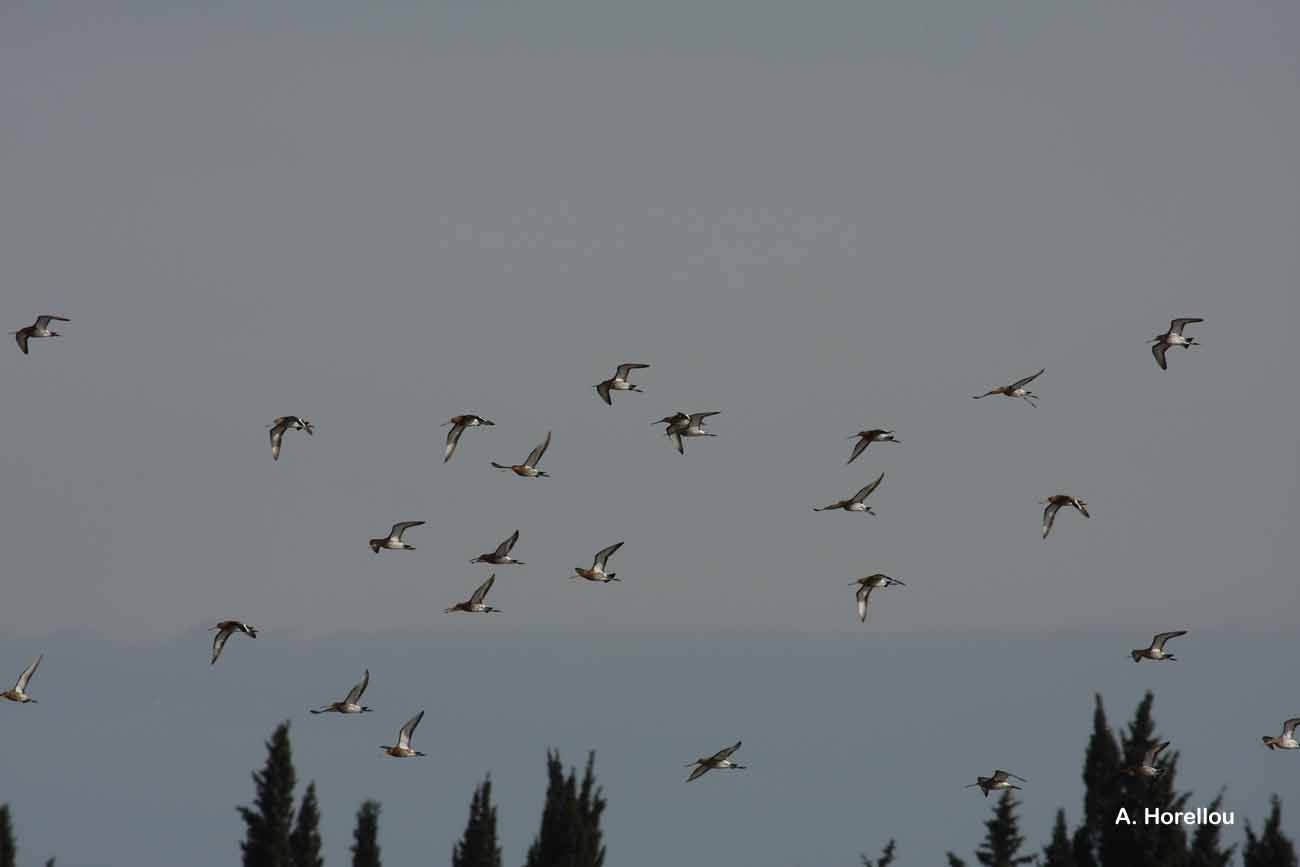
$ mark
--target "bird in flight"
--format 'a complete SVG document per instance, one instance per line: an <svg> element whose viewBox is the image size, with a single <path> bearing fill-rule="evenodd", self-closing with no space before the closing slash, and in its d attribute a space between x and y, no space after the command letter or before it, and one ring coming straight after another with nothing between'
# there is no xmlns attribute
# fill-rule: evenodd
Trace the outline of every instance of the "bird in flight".
<svg viewBox="0 0 1300 867"><path fill-rule="evenodd" d="M329 713L352 714L371 712L371 708L360 704L361 697L367 688L370 676L367 668L358 684L354 685L345 698L341 701L331 703L310 711L313 714Z"/></svg>
<svg viewBox="0 0 1300 867"><path fill-rule="evenodd" d="M616 375L594 386L600 397L607 405L612 405L611 391L621 391L644 392L639 386L628 381L631 370L648 368L650 365L642 363L622 363L616 368Z"/></svg>
<svg viewBox="0 0 1300 867"><path fill-rule="evenodd" d="M711 756L699 758L685 766L695 768L685 782L693 781L711 770L718 769L745 769L745 766L732 762L729 757L741 747L741 740L734 745L720 750Z"/></svg>
<svg viewBox="0 0 1300 867"><path fill-rule="evenodd" d="M31 698L26 691L30 680L43 659L43 652L19 675L14 687L0 694L0 698L19 703L37 703L35 699Z"/></svg>
<svg viewBox="0 0 1300 867"><path fill-rule="evenodd" d="M865 622L867 614L869 598L873 590L897 585L905 586L904 582L880 573L857 579L849 585L858 587L856 592L857 610L860 622Z"/></svg>
<svg viewBox="0 0 1300 867"><path fill-rule="evenodd" d="M1262 741L1271 750L1276 749L1291 750L1300 749L1300 741L1297 741L1295 734L1297 726L1300 725L1300 717L1287 719L1283 725L1282 733L1279 737L1263 736Z"/></svg>
<svg viewBox="0 0 1300 867"><path fill-rule="evenodd" d="M270 426L270 440L273 460L277 460L280 454L282 441L284 434L287 430L303 430L309 435L314 435L314 427L309 418L297 416L284 416L276 418Z"/></svg>
<svg viewBox="0 0 1300 867"><path fill-rule="evenodd" d="M219 622L209 629L217 631L213 641L211 660L210 665L215 664L222 652L226 643L232 634L239 632L243 633L256 640L258 632L256 628L248 624L237 621L228 620Z"/></svg>
<svg viewBox="0 0 1300 867"><path fill-rule="evenodd" d="M983 394L973 396L974 400L993 395L1001 395L1025 400L1032 406L1038 406L1034 401L1038 399L1038 395L1028 390L1026 386L1037 378L1042 375L1045 369L1041 369L1036 373L1005 386L996 387Z"/></svg>
<svg viewBox="0 0 1300 867"><path fill-rule="evenodd" d="M28 341L32 338L58 337L63 336L58 332L49 329L50 321L69 322L69 318L53 315L40 315L33 325L27 326L12 333L23 354L29 354Z"/></svg>
<svg viewBox="0 0 1300 867"><path fill-rule="evenodd" d="M850 512L865 512L874 515L876 514L872 508L866 505L865 501L883 481L884 473L882 472L878 478L861 489L851 498L833 503L823 507L814 507L814 511L820 511L841 509Z"/></svg>
<svg viewBox="0 0 1300 867"><path fill-rule="evenodd" d="M896 439L894 431L882 429L872 429L859 432L847 439L858 439L846 464L850 464L865 451L870 444L877 442L902 442Z"/></svg>
<svg viewBox="0 0 1300 867"><path fill-rule="evenodd" d="M1187 630L1178 630L1156 634L1147 648L1137 649L1132 650L1130 655L1136 664L1143 659L1149 659L1157 661L1177 661L1176 657L1164 650L1164 646L1169 640L1187 634Z"/></svg>
<svg viewBox="0 0 1300 867"><path fill-rule="evenodd" d="M990 777L977 776L977 782L963 787L979 787L987 798L991 791L1010 789L1021 789L1022 787L1012 784L1009 779L1014 779L1023 782L1028 782L1024 778L1003 770L997 769Z"/></svg>
<svg viewBox="0 0 1300 867"><path fill-rule="evenodd" d="M673 416L666 417L657 423L666 423L665 434L669 437L680 454L684 454L684 438L703 437L716 437L717 435L705 430L705 419L720 414L720 410L692 414L684 417L680 412Z"/></svg>
<svg viewBox="0 0 1300 867"><path fill-rule="evenodd" d="M1166 768L1156 766L1155 763L1160 752L1169 746L1169 741L1154 743L1145 751L1141 761L1122 769L1121 774L1150 778L1154 778L1164 773Z"/></svg>
<svg viewBox="0 0 1300 867"><path fill-rule="evenodd" d="M571 578L583 577L587 580L602 583L607 583L613 581L621 581L614 572L606 572L605 570L608 559L621 548L624 542L620 541L603 549L596 554L591 569L586 569L579 567L575 567L575 573Z"/></svg>
<svg viewBox="0 0 1300 867"><path fill-rule="evenodd" d="M369 545L373 553L378 553L381 549L402 550L416 550L415 546L403 541L402 537L405 531L410 528L425 525L425 520L399 522L393 525L387 537L370 539Z"/></svg>
<svg viewBox="0 0 1300 867"><path fill-rule="evenodd" d="M1064 506L1068 505L1073 507L1087 518L1091 518L1085 501L1079 498L1064 494L1056 494L1038 502L1045 505L1042 521L1042 538L1046 539L1052 528L1058 511Z"/></svg>
<svg viewBox="0 0 1300 867"><path fill-rule="evenodd" d="M470 563L486 563L494 565L525 565L524 561L520 561L509 555L519 538L519 529L506 539L500 543L494 551L481 554L470 561Z"/></svg>
<svg viewBox="0 0 1300 867"><path fill-rule="evenodd" d="M484 599L492 587L496 577L494 573L476 589L469 600L458 603L445 609L444 613L462 612L479 614L492 613L499 613L500 609L484 604Z"/></svg>
<svg viewBox="0 0 1300 867"><path fill-rule="evenodd" d="M491 461L492 466L498 469L512 471L518 476L531 478L542 477L549 477L548 473L537 469L537 465L547 449L551 441L551 433L549 430L544 441L533 449L522 464L512 465L502 465Z"/></svg>
<svg viewBox="0 0 1300 867"><path fill-rule="evenodd" d="M401 758L416 757L424 757L425 753L414 750L411 746L411 740L414 731L424 716L424 711L422 710L403 725L399 731L398 741L396 745L385 745L378 747L386 752L389 756Z"/></svg>
<svg viewBox="0 0 1300 867"><path fill-rule="evenodd" d="M456 449L460 438L465 429L469 427L488 426L494 426L495 423L480 416L472 414L456 415L443 424L452 426L447 435L444 453L444 463L450 460Z"/></svg>
<svg viewBox="0 0 1300 867"><path fill-rule="evenodd" d="M1166 351L1172 347L1180 346L1184 348L1202 345L1194 338L1183 337L1184 328L1188 325L1204 322L1202 318L1188 318L1173 319L1167 332L1155 336L1152 340L1152 352L1159 367L1163 370L1167 369Z"/></svg>

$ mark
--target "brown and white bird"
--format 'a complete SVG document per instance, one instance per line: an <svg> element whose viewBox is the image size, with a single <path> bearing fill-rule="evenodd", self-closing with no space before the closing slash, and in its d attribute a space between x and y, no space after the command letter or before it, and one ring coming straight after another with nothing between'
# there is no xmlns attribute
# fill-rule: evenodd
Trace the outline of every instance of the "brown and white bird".
<svg viewBox="0 0 1300 867"><path fill-rule="evenodd" d="M1038 405L1034 402L1039 396L1024 387L1043 374L1045 369L1041 369L1034 374L1016 381L1008 385L996 387L983 394L972 396L977 399L993 395L999 395L1023 399L1032 406Z"/></svg>
<svg viewBox="0 0 1300 867"><path fill-rule="evenodd" d="M31 698L26 691L30 680L43 659L43 652L20 674L13 688L0 693L0 698L19 703L37 703L35 699Z"/></svg>
<svg viewBox="0 0 1300 867"><path fill-rule="evenodd" d="M309 435L314 435L314 427L309 418L297 416L284 416L276 418L270 426L270 440L273 460L277 460L280 454L282 441L285 432L289 430L303 430Z"/></svg>
<svg viewBox="0 0 1300 867"><path fill-rule="evenodd" d="M354 685L343 701L334 702L309 711L313 714L329 713L352 714L371 712L371 708L360 704L361 697L367 688L370 677L368 669L364 672L362 680Z"/></svg>
<svg viewBox="0 0 1300 867"><path fill-rule="evenodd" d="M1028 782L1023 778L1004 770L997 769L990 777L977 776L977 782L963 787L980 787L986 799L991 791L1011 789L1021 789L1022 787L1012 784L1009 779L1014 779L1023 782Z"/></svg>
<svg viewBox="0 0 1300 867"><path fill-rule="evenodd" d="M613 581L621 581L614 572L605 572L607 560L623 546L624 542L620 541L603 549L596 554L591 568L575 567L575 574L569 578L581 577L587 580L602 583L607 583Z"/></svg>
<svg viewBox="0 0 1300 867"><path fill-rule="evenodd" d="M451 429L447 435L444 453L444 463L450 460L456 449L462 433L469 427L488 426L495 426L494 422L480 416L472 414L452 416L443 426L451 425Z"/></svg>
<svg viewBox="0 0 1300 867"><path fill-rule="evenodd" d="M518 541L520 534L519 530L515 530L509 537L500 543L494 551L481 554L470 561L470 563L486 563L494 565L527 565L523 562L512 557L510 553Z"/></svg>
<svg viewBox="0 0 1300 867"><path fill-rule="evenodd" d="M846 464L850 464L865 451L870 444L877 442L902 442L896 439L894 431L882 429L872 429L859 432L847 439L858 439Z"/></svg>
<svg viewBox="0 0 1300 867"><path fill-rule="evenodd" d="M823 507L814 507L814 511L820 511L841 509L850 512L864 512L875 515L874 509L866 505L865 501L883 481L884 473L882 472L878 478L861 489L851 498L833 503Z"/></svg>
<svg viewBox="0 0 1300 867"><path fill-rule="evenodd" d="M872 575L857 579L849 585L857 587L856 596L858 617L861 622L865 622L867 614L869 598L873 590L897 585L906 586L903 582L881 573L877 573Z"/></svg>
<svg viewBox="0 0 1300 867"><path fill-rule="evenodd" d="M1072 506L1086 518L1090 518L1086 503L1083 499L1064 494L1056 494L1038 502L1045 505L1042 520L1042 538L1046 539L1052 528L1058 511L1064 506Z"/></svg>
<svg viewBox="0 0 1300 867"><path fill-rule="evenodd" d="M411 746L411 741L414 731L424 716L424 711L422 710L403 725L399 731L398 741L396 745L381 745L379 748L385 751L387 755L400 758L417 757L424 757L425 753L414 750Z"/></svg>
<svg viewBox="0 0 1300 867"><path fill-rule="evenodd" d="M684 454L684 438L703 437L716 437L717 435L705 430L705 419L720 414L720 411L708 411L685 416L681 413L661 419L658 423L666 424L665 435L669 437L679 454Z"/></svg>
<svg viewBox="0 0 1300 867"><path fill-rule="evenodd" d="M685 766L695 768L685 782L694 781L709 771L717 769L726 769L730 770L745 769L746 766L740 765L731 761L729 757L741 747L741 740L734 745L720 750L711 756L699 758Z"/></svg>
<svg viewBox="0 0 1300 867"><path fill-rule="evenodd" d="M1202 318L1188 318L1173 319L1167 332L1155 336L1152 340L1152 353L1162 371L1167 369L1166 351L1170 348L1180 346L1186 348L1202 345L1194 338L1184 337L1183 332L1186 325L1204 322Z"/></svg>
<svg viewBox="0 0 1300 867"><path fill-rule="evenodd" d="M211 660L210 665L215 664L232 634L238 632L246 634L251 638L257 639L257 629L251 625L238 621L228 620L219 622L209 629L217 631L213 641Z"/></svg>
<svg viewBox="0 0 1300 867"><path fill-rule="evenodd" d="M492 466L498 469L512 471L518 476L530 478L549 477L548 473L537 469L537 465L547 449L551 441L551 433L549 430L544 441L533 449L522 464L514 465L502 465L491 461Z"/></svg>
<svg viewBox="0 0 1300 867"><path fill-rule="evenodd" d="M1300 749L1300 744L1295 735L1297 726L1300 726L1300 717L1288 719L1284 722L1281 735L1276 737L1272 736L1263 736L1262 741L1271 750L1275 749L1290 750Z"/></svg>
<svg viewBox="0 0 1300 867"><path fill-rule="evenodd" d="M494 573L476 589L469 600L458 603L445 609L444 613L462 612L479 614L492 613L500 613L501 610L485 604L484 599L492 587L496 577Z"/></svg>
<svg viewBox="0 0 1300 867"><path fill-rule="evenodd" d="M20 329L12 333L23 354L29 354L28 343L29 339L34 338L61 337L60 333L49 329L50 321L69 322L69 318L53 315L40 315L36 320L34 324Z"/></svg>
<svg viewBox="0 0 1300 867"><path fill-rule="evenodd" d="M1152 639L1150 645L1146 648L1132 650L1130 654L1134 662L1138 663L1144 659L1148 659L1156 661L1177 661L1176 657L1164 650L1164 646L1169 640L1187 634L1187 630L1177 630L1156 634Z"/></svg>
<svg viewBox="0 0 1300 867"><path fill-rule="evenodd" d="M425 520L399 522L393 525L387 537L370 539L369 546L374 553L378 553L381 549L398 550L416 550L415 546L403 541L403 534L409 528L425 525Z"/></svg>
<svg viewBox="0 0 1300 867"><path fill-rule="evenodd" d="M629 374L633 370L648 368L650 365L642 363L623 363L617 366L616 375L594 386L602 400L608 405L612 405L611 391L621 391L644 392L640 387L628 381Z"/></svg>
<svg viewBox="0 0 1300 867"><path fill-rule="evenodd" d="M1155 764L1159 753L1168 747L1170 741L1154 743L1147 749L1139 762L1121 769L1120 774L1143 777L1148 779L1157 777L1164 773L1166 769Z"/></svg>

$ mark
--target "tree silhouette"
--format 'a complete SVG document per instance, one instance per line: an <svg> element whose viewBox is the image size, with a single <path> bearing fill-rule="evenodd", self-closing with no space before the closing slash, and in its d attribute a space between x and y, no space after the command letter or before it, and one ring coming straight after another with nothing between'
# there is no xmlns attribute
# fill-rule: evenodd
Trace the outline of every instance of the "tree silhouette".
<svg viewBox="0 0 1300 867"><path fill-rule="evenodd" d="M1229 846L1226 850L1220 847L1220 837L1222 826L1208 823L1197 826L1194 833L1187 863L1189 867L1230 867L1235 846ZM1223 801L1223 792L1222 790L1208 806L1207 810L1212 812L1220 809Z"/></svg>
<svg viewBox="0 0 1300 867"><path fill-rule="evenodd" d="M883 849L879 858L873 863L865 854L860 856L862 867L888 867L894 862L896 845L895 840L891 838Z"/></svg>
<svg viewBox="0 0 1300 867"><path fill-rule="evenodd" d="M11 815L8 803L0 805L0 867L15 867L16 859L16 846L13 832Z"/></svg>
<svg viewBox="0 0 1300 867"><path fill-rule="evenodd" d="M986 837L981 847L976 853L976 858L983 867L1016 867L1016 865L1027 864L1035 860L1033 856L1020 856L1019 852L1024 843L1024 838L1019 832L1015 810L1017 803L1013 797L1011 790L1005 790L994 807L994 816L986 821Z"/></svg>
<svg viewBox="0 0 1300 867"><path fill-rule="evenodd" d="M321 854L321 837L319 831L320 812L314 782L308 785L297 814L297 821L289 839L290 861L292 867L323 867L323 858Z"/></svg>
<svg viewBox="0 0 1300 867"><path fill-rule="evenodd" d="M548 784L539 834L527 853L526 867L602 867L606 853L599 822L606 805L602 790L595 786L594 771L594 751L589 754L585 775L579 788L574 769L565 778L558 751L547 751Z"/></svg>
<svg viewBox="0 0 1300 867"><path fill-rule="evenodd" d="M380 804L372 800L366 800L361 805L357 813L352 850L353 856L352 863L353 867L381 867L380 850L377 841Z"/></svg>
<svg viewBox="0 0 1300 867"><path fill-rule="evenodd" d="M246 838L241 844L244 867L291 867L289 838L293 817L293 794L295 783L295 774L292 762L289 735L289 722L285 721L275 729L270 740L266 742L268 756L263 771L252 774L256 793L253 807L239 807L238 811L246 826Z"/></svg>
<svg viewBox="0 0 1300 867"><path fill-rule="evenodd" d="M1074 847L1069 834L1064 809L1058 809L1056 814L1050 842L1044 849L1042 860L1042 867L1076 867Z"/></svg>
<svg viewBox="0 0 1300 867"><path fill-rule="evenodd" d="M1245 828L1246 840L1243 856L1243 867L1297 867L1297 856L1293 844L1281 831L1280 800L1276 794L1270 798L1271 810L1260 835L1256 836L1248 821Z"/></svg>
<svg viewBox="0 0 1300 867"><path fill-rule="evenodd" d="M462 840L453 848L452 867L501 867L501 850L497 842L496 830L497 810L491 801L491 780L489 775L475 790L470 805L468 822Z"/></svg>

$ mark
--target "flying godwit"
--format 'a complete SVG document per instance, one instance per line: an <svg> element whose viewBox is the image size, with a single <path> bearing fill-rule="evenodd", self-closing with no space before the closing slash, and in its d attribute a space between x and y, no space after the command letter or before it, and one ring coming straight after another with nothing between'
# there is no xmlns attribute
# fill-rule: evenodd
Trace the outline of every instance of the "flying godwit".
<svg viewBox="0 0 1300 867"><path fill-rule="evenodd" d="M370 676L368 669L364 672L362 680L354 685L343 701L334 702L310 711L313 714L327 713L331 712L343 714L355 714L371 712L371 708L360 704L361 697L368 686Z"/></svg>
<svg viewBox="0 0 1300 867"><path fill-rule="evenodd" d="M857 457L863 453L871 443L880 442L901 442L894 436L894 431L882 429L872 429L859 432L847 439L856 439L860 440L855 444L851 455L846 464L851 464Z"/></svg>
<svg viewBox="0 0 1300 867"><path fill-rule="evenodd" d="M729 757L741 747L741 740L734 745L720 750L711 756L699 758L685 766L695 768L685 782L693 781L711 770L718 769L726 769L730 770L745 769L745 766L732 762Z"/></svg>
<svg viewBox="0 0 1300 867"><path fill-rule="evenodd" d="M385 745L378 747L386 752L389 756L401 758L414 757L422 757L427 754L411 749L411 740L414 731L424 716L424 711L422 710L400 727L397 745Z"/></svg>
<svg viewBox="0 0 1300 867"><path fill-rule="evenodd" d="M227 620L216 624L209 630L217 630L213 640L212 653L210 665L214 664L221 654L226 643L232 634L239 632L246 634L251 638L257 639L257 629L251 625L237 621Z"/></svg>
<svg viewBox="0 0 1300 867"><path fill-rule="evenodd" d="M309 435L314 435L314 428L309 418L297 416L284 416L276 418L270 426L270 440L273 460L277 460L280 454L282 441L284 434L287 430L303 430Z"/></svg>
<svg viewBox="0 0 1300 867"><path fill-rule="evenodd" d="M1174 655L1165 651L1164 646L1169 640L1187 634L1187 630L1178 630L1156 634L1147 648L1132 650L1130 655L1136 664L1143 659L1148 659L1156 661L1177 661Z"/></svg>
<svg viewBox="0 0 1300 867"><path fill-rule="evenodd" d="M512 471L518 476L531 478L542 477L549 477L548 473L537 469L537 465L547 449L551 441L551 433L549 430L544 441L533 449L522 464L514 465L502 465L491 461L492 466L499 469Z"/></svg>
<svg viewBox="0 0 1300 867"><path fill-rule="evenodd" d="M40 315L33 325L27 326L12 333L23 354L29 354L28 343L29 339L34 338L61 337L61 333L48 329L51 321L69 322L70 320L64 317L52 315Z"/></svg>
<svg viewBox="0 0 1300 867"><path fill-rule="evenodd" d="M456 449L460 438L465 429L469 427L488 426L494 426L495 423L480 416L472 414L454 416L442 426L451 425L451 429L448 433L444 453L444 463L450 460Z"/></svg>
<svg viewBox="0 0 1300 867"><path fill-rule="evenodd" d="M972 396L977 399L993 395L1000 395L1023 399L1032 406L1038 405L1034 402L1039 396L1024 387L1043 374L1045 369L1040 369L1037 373L1004 386L996 387L983 394Z"/></svg>
<svg viewBox="0 0 1300 867"><path fill-rule="evenodd" d="M43 652L20 674L13 688L4 692L0 693L0 698L19 703L37 703L35 699L31 698L26 691L30 680L43 659Z"/></svg>
<svg viewBox="0 0 1300 867"><path fill-rule="evenodd" d="M615 376L594 386L602 400L608 405L612 405L611 391L623 391L642 392L645 391L635 384L629 382L628 378L632 370L647 368L651 365L640 363L624 363L617 366Z"/></svg>
<svg viewBox="0 0 1300 867"><path fill-rule="evenodd" d="M1163 370L1167 369L1166 352L1169 348L1180 346L1184 348L1201 345L1195 338L1183 337L1183 330L1187 325L1204 322L1203 318L1178 318L1171 321L1169 330L1152 338L1152 352L1159 367Z"/></svg>

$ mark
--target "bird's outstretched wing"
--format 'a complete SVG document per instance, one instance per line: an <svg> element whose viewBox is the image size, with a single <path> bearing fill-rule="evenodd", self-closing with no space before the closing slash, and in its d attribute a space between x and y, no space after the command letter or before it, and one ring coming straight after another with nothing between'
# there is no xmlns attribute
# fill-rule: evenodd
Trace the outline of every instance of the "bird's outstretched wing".
<svg viewBox="0 0 1300 867"><path fill-rule="evenodd" d="M444 463L448 462L455 451L461 436L465 429L466 425L462 423L453 424L447 435L444 452Z"/></svg>
<svg viewBox="0 0 1300 867"><path fill-rule="evenodd" d="M494 552L494 557L504 557L509 555L519 538L520 533L517 529L512 535L498 545Z"/></svg>
<svg viewBox="0 0 1300 867"><path fill-rule="evenodd" d="M1014 382L1010 387L1012 391L1019 389L1030 383L1043 374L1046 369L1041 369L1034 374Z"/></svg>
<svg viewBox="0 0 1300 867"><path fill-rule="evenodd" d="M481 604L493 585L495 580L495 573L494 573L476 589L469 601L471 606L476 606Z"/></svg>
<svg viewBox="0 0 1300 867"><path fill-rule="evenodd" d="M349 692L344 700L346 704L357 704L368 686L370 676L368 669L364 672L362 680L357 683Z"/></svg>
<svg viewBox="0 0 1300 867"><path fill-rule="evenodd" d="M541 443L530 452L524 464L529 467L535 467L542 457L547 449L551 441L551 433L549 430L546 437L542 443Z"/></svg>
<svg viewBox="0 0 1300 867"><path fill-rule="evenodd" d="M31 678L37 669L43 659L43 652L21 673L16 683L15 689L20 692L25 692Z"/></svg>
<svg viewBox="0 0 1300 867"><path fill-rule="evenodd" d="M625 542L620 541L601 550L596 554L594 559L593 568L598 568L603 571L610 556L620 549Z"/></svg>
<svg viewBox="0 0 1300 867"><path fill-rule="evenodd" d="M398 746L409 749L414 730L419 724L423 717L425 712L422 710L403 725L399 731Z"/></svg>

